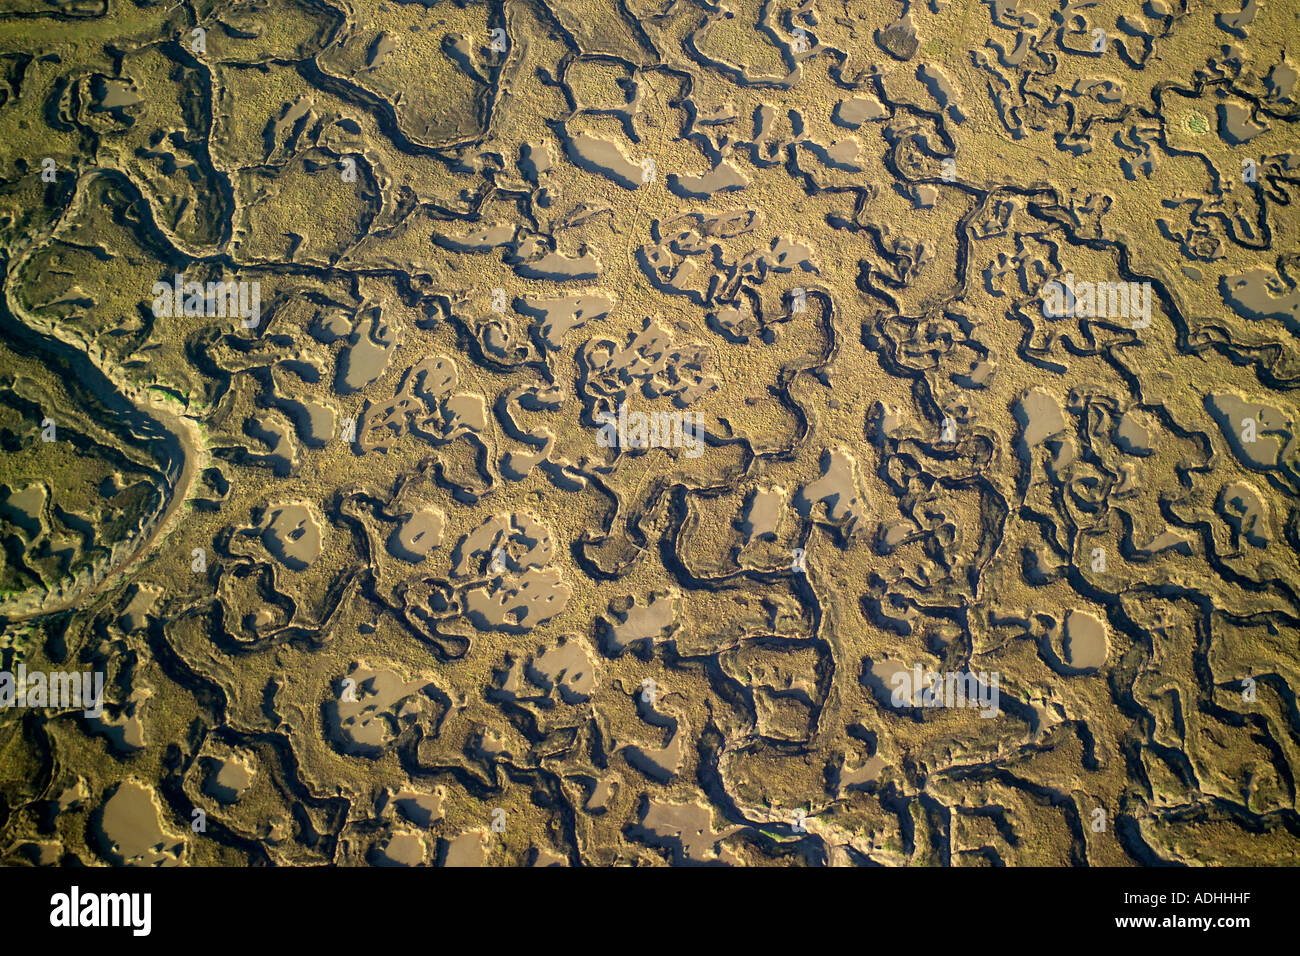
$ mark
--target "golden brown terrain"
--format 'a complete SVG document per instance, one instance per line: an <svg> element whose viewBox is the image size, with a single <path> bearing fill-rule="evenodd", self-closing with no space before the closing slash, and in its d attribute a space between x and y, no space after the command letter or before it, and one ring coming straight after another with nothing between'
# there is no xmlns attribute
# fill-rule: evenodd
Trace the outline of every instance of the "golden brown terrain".
<svg viewBox="0 0 1300 956"><path fill-rule="evenodd" d="M1295 0L768 0L357 0L0 0L0 682L0 859L9 864L884 865L1293 864L1300 862L1300 145L1300 3ZM17 671L103 674L102 708L15 696Z"/></svg>

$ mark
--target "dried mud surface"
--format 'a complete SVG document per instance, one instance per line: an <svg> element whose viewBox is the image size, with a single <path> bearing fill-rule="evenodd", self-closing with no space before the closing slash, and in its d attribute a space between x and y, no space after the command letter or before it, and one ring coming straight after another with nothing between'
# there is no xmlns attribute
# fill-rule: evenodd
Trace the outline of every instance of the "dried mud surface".
<svg viewBox="0 0 1300 956"><path fill-rule="evenodd" d="M928 0L616 0L451 2L2 0L0 21L0 664L106 674L104 710L0 707L0 858L8 865L1216 864L1300 862L1300 508L1300 168L1296 0ZM914 668L1000 675L999 711L892 705L889 681ZM258 285L261 317L154 314L152 286L174 277ZM1151 284L1150 323L1045 310L1049 284L1062 279ZM703 447L607 447L598 423L620 408L698 420Z"/></svg>

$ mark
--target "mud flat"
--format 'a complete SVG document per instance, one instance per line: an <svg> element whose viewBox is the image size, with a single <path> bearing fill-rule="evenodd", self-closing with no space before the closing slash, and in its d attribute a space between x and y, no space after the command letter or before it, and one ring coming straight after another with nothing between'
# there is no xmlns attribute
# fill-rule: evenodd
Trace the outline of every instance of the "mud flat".
<svg viewBox="0 0 1300 956"><path fill-rule="evenodd" d="M1075 5L1054 20L1021 4L643 5L576 0L562 4L276 4L273 30L249 4L222 4L216 27L183 3L108 9L23 3L4 12L0 85L0 656L6 670L103 674L103 710L35 704L0 726L0 857L18 864L86 866L1294 865L1300 476L1300 150L1294 3ZM979 708L925 698L916 670L998 697Z"/></svg>

